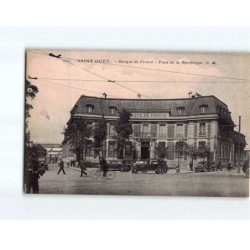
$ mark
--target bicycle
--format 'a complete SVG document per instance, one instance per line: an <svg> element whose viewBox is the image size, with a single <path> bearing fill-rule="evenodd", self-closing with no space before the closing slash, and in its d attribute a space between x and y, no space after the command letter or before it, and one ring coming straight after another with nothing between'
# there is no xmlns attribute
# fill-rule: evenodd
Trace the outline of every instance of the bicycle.
<svg viewBox="0 0 250 250"><path fill-rule="evenodd" d="M111 179L115 178L116 174L114 171L108 171L106 172L106 176L103 176L103 171L99 169L95 169L97 170L92 170L90 174L91 178L95 179L99 179L103 177L104 178Z"/></svg>

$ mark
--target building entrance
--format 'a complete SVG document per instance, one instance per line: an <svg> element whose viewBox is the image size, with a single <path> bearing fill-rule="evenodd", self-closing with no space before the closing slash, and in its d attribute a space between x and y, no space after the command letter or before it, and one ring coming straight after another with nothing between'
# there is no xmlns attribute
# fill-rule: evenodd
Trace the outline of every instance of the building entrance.
<svg viewBox="0 0 250 250"><path fill-rule="evenodd" d="M142 141L141 144L141 158L142 160L146 159L149 159L150 157L150 142L144 141Z"/></svg>

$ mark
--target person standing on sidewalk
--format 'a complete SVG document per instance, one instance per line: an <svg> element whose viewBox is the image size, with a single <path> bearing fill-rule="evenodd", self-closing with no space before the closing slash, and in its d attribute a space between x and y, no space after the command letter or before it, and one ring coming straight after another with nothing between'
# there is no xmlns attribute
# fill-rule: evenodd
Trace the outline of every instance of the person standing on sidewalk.
<svg viewBox="0 0 250 250"><path fill-rule="evenodd" d="M85 172L86 168L86 166L83 160L80 160L80 165L81 173L80 177L82 177L84 173L85 176L87 176L87 173Z"/></svg>
<svg viewBox="0 0 250 250"><path fill-rule="evenodd" d="M35 154L36 153L32 153L31 157L30 162L28 165L28 169L26 187L26 193L31 193L32 190L32 193L39 193L39 185L38 180L40 177L38 170L39 170L39 163Z"/></svg>
<svg viewBox="0 0 250 250"><path fill-rule="evenodd" d="M191 172L192 170L193 172L193 164L192 159L189 164Z"/></svg>
<svg viewBox="0 0 250 250"><path fill-rule="evenodd" d="M107 162L103 156L100 161L100 163L103 173L103 177L107 177L106 176L108 170L108 166Z"/></svg>
<svg viewBox="0 0 250 250"><path fill-rule="evenodd" d="M60 159L58 164L59 166L59 170L57 174L58 174L62 171L65 175L66 174L64 170L64 164L62 158L61 161Z"/></svg>

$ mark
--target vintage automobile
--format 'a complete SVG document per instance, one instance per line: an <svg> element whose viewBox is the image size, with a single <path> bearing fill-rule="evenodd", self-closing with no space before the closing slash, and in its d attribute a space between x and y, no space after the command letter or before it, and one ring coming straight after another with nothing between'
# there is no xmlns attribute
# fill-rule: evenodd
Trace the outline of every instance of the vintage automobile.
<svg viewBox="0 0 250 250"><path fill-rule="evenodd" d="M132 165L133 164L125 160L112 160L108 162L108 170L112 171L129 172L131 169ZM97 166L100 167L100 165Z"/></svg>
<svg viewBox="0 0 250 250"><path fill-rule="evenodd" d="M199 162L197 166L196 166L194 170L196 173L199 172L206 172L207 170L207 166L206 162L202 161L204 162Z"/></svg>
<svg viewBox="0 0 250 250"><path fill-rule="evenodd" d="M143 173L147 173L149 171L153 171L157 174L162 174L166 173L168 169L167 165L165 161L161 159L155 159L151 160L147 160L145 161L141 160L137 160L133 166L132 167L131 172L135 174L139 172L139 171Z"/></svg>

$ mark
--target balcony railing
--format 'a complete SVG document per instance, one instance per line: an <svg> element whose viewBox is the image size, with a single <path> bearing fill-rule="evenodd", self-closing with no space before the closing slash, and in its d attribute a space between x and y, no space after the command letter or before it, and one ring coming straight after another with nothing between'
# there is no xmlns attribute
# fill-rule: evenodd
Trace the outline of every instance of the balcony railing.
<svg viewBox="0 0 250 250"><path fill-rule="evenodd" d="M161 139L166 139L167 137L167 135L165 134L158 134L158 138Z"/></svg>
<svg viewBox="0 0 250 250"><path fill-rule="evenodd" d="M182 139L184 137L183 134L184 133L179 133L181 134L176 134L175 138L176 137L178 139Z"/></svg>
<svg viewBox="0 0 250 250"><path fill-rule="evenodd" d="M206 133L204 132L199 132L198 136L201 137L206 137Z"/></svg>
<svg viewBox="0 0 250 250"><path fill-rule="evenodd" d="M134 137L137 138L143 138L147 139L156 138L157 134L158 133L150 133L140 132L136 132L135 134L134 132Z"/></svg>

